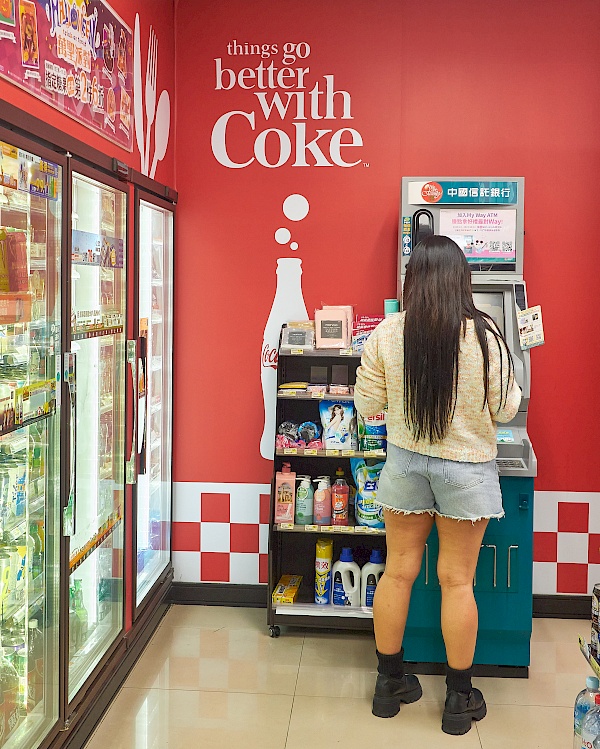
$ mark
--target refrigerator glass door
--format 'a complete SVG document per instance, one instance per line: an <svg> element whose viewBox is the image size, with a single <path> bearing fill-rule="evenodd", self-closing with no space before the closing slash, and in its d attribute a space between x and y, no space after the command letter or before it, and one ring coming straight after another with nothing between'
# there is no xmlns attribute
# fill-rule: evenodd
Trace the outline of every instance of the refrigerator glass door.
<svg viewBox="0 0 600 749"><path fill-rule="evenodd" d="M172 414L172 271L173 245L173 212L142 200L139 209L139 328L141 337L142 373L139 384L138 429L139 474L137 480L137 570L136 607L140 605L170 561Z"/></svg>
<svg viewBox="0 0 600 749"><path fill-rule="evenodd" d="M72 204L71 319L71 351L74 355L75 390L71 404L71 427L73 435L72 489L65 515L65 527L70 534L69 625L69 661L68 696L71 701L120 632L123 625L123 536L125 405L125 346L124 323L126 311L126 193L79 174L74 174Z"/></svg>
<svg viewBox="0 0 600 749"><path fill-rule="evenodd" d="M61 224L63 173L61 166L3 141L0 145L0 575L0 676L2 708L0 712L0 743L5 747L36 747L59 718L58 672L60 549L60 388L56 388L61 372L60 289Z"/></svg>

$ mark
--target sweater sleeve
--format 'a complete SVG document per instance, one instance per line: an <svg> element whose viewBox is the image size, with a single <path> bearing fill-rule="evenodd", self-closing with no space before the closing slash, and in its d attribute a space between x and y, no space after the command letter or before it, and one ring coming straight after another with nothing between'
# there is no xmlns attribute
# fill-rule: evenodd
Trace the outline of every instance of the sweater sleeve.
<svg viewBox="0 0 600 749"><path fill-rule="evenodd" d="M361 360L361 364L357 371L357 375L354 396L355 407L359 413L366 417L373 416L381 412L387 403L387 393L385 373L383 362L380 356L378 341L378 330L376 329L367 340Z"/></svg>
<svg viewBox="0 0 600 749"><path fill-rule="evenodd" d="M507 423L515 416L518 411L521 400L521 390L514 376L514 372L509 375L509 353L503 343L498 341L494 336L488 335L489 363L489 381L488 404L491 417L494 422Z"/></svg>

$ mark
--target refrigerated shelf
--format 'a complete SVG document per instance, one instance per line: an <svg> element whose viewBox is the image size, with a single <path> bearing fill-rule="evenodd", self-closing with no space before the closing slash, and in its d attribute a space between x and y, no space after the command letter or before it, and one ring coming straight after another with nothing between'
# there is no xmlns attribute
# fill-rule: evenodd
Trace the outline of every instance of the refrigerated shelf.
<svg viewBox="0 0 600 749"><path fill-rule="evenodd" d="M71 573L79 567L115 530L123 520L119 517L114 521L109 522L108 528L103 528L98 531L96 535L87 542L82 549L77 550L71 557L69 564L69 569Z"/></svg>
<svg viewBox="0 0 600 749"><path fill-rule="evenodd" d="M342 526L309 524L311 525L301 525L289 523L279 523L273 525L273 530L280 532L315 533L324 534L330 534L373 535L385 535L385 528L375 528L367 526L355 525Z"/></svg>
<svg viewBox="0 0 600 749"><path fill-rule="evenodd" d="M123 325L118 326L106 327L100 327L84 331L73 329L71 334L72 340L80 340L96 338L98 337L118 334L123 332Z"/></svg>

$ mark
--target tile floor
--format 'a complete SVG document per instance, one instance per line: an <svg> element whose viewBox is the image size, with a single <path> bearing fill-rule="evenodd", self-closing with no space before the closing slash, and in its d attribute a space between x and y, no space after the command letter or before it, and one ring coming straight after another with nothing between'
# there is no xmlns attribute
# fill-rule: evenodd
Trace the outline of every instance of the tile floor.
<svg viewBox="0 0 600 749"><path fill-rule="evenodd" d="M446 736L439 729L445 689L442 676L420 676L424 694L420 702L403 707L398 717L380 720L371 716L370 705L376 672L372 638L363 634L322 633L283 630L279 640L268 637L265 610L173 605L87 745L86 749L164 749L174 747L198 747L202 749L328 749L336 745L357 749L373 746L383 749L458 746L462 749L564 749L572 746L572 704L590 671L578 649L577 633L588 634L586 621L539 619L533 620L532 661L529 680L480 678L474 681L484 692L488 705L488 716L463 737Z"/></svg>

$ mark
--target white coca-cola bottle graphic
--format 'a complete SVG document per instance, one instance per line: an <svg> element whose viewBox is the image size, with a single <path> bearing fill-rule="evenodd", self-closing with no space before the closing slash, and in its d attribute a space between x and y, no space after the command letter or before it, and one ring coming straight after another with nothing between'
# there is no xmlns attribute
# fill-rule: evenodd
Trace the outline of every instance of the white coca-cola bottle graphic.
<svg viewBox="0 0 600 749"><path fill-rule="evenodd" d="M279 258L277 262L277 285L273 304L265 327L261 355L261 378L265 416L263 432L260 443L260 452L262 457L271 460L274 456L277 379L278 346L281 328L284 323L297 320L307 320L308 316L302 292L301 279L302 271L300 258Z"/></svg>

